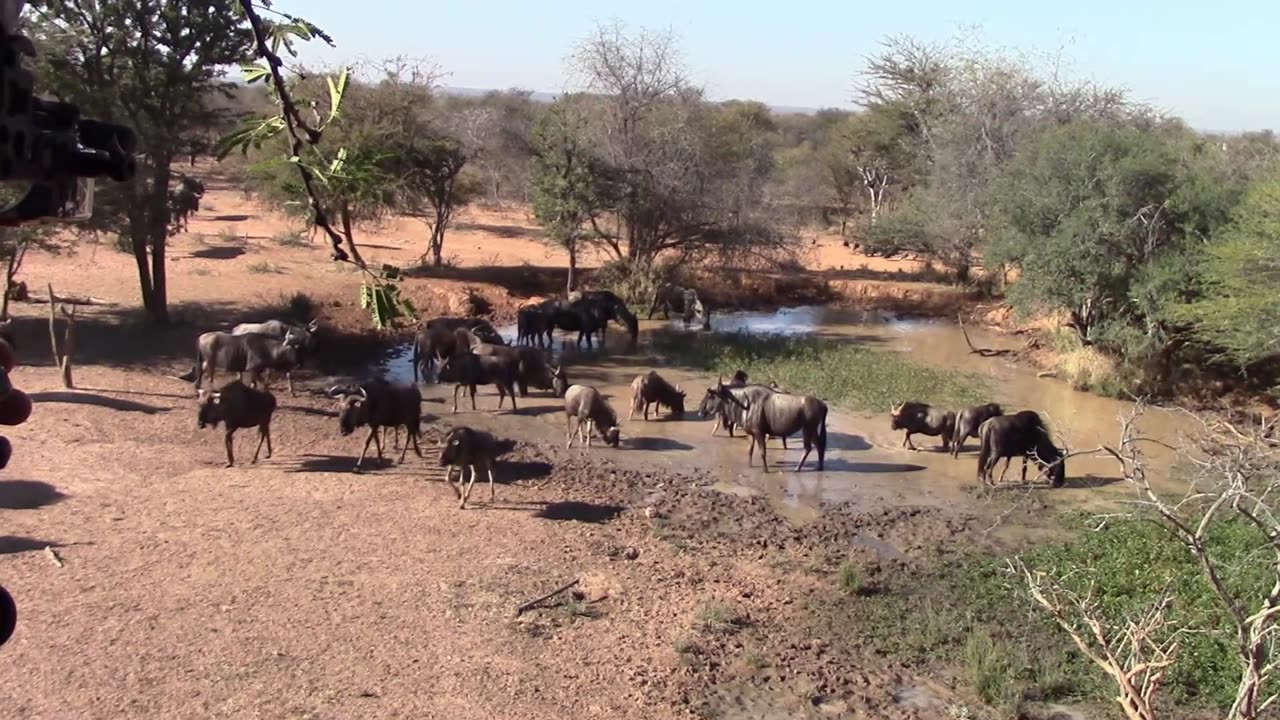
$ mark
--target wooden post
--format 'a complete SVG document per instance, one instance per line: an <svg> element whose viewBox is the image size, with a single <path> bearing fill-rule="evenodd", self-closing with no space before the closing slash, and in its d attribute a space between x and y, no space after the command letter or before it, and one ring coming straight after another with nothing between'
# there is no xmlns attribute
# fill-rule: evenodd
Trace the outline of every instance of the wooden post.
<svg viewBox="0 0 1280 720"><path fill-rule="evenodd" d="M72 377L72 354L74 347L74 328L76 311L74 304L69 312L65 306L61 306L61 311L67 322L67 326L64 332L63 353L59 354L56 329L55 295L52 286L48 283L49 301L49 320L51 347L55 364L60 370L64 387L70 389L74 388Z"/></svg>

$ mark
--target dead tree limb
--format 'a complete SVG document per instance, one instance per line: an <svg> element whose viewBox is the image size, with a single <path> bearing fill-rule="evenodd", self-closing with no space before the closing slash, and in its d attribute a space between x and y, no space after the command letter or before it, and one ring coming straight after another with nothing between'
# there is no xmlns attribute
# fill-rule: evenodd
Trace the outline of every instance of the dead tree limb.
<svg viewBox="0 0 1280 720"><path fill-rule="evenodd" d="M65 306L61 306L61 311L67 323L64 333L62 352L60 354L57 336L57 315L54 303L50 301L49 308L49 326L52 355L56 365L60 370L62 382L65 388L70 389L74 387L72 377L72 354L74 346L75 305L70 312ZM55 297L52 286L48 284L49 298Z"/></svg>
<svg viewBox="0 0 1280 720"><path fill-rule="evenodd" d="M526 611L551 598L574 587L579 583L579 578L574 580L545 595L525 603L517 608L515 614L518 617Z"/></svg>
<svg viewBox="0 0 1280 720"><path fill-rule="evenodd" d="M1000 357L1008 355L1012 352L1008 350L998 350L986 348L979 348L974 346L967 332L962 315L958 313L957 317L959 326L971 354L977 354L983 357Z"/></svg>

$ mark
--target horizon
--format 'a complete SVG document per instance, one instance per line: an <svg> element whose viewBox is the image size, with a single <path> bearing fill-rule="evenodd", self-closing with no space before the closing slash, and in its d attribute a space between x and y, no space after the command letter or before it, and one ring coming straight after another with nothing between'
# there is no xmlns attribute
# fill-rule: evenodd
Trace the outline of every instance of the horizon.
<svg viewBox="0 0 1280 720"><path fill-rule="evenodd" d="M1202 31L1207 22L1201 5L1081 2L1069 7L1011 7L994 0L977 0L961 9L940 0L923 0L908 6L858 8L825 2L751 9L715 0L696 5L657 0L642 7L618 3L563 0L548 8L501 1L478 5L415 4L382 0L375 12L351 13L351 5L333 0L277 1L278 9L304 16L334 37L336 50L316 41L299 48L304 62L337 64L402 55L430 60L446 73L441 85L479 90L521 88L556 95L573 89L564 62L575 45L598 23L621 21L631 28L670 29L677 35L690 80L706 89L709 100L756 100L776 108L854 110L853 85L866 60L887 36L899 34L942 43L962 35L997 50L1042 57L1044 67L1056 57L1064 74L1126 89L1133 99L1180 117L1201 132L1256 131L1280 127L1280 76L1261 70L1280 64L1280 48L1268 35L1280 22L1280 5L1234 0L1214 6L1212 34Z"/></svg>

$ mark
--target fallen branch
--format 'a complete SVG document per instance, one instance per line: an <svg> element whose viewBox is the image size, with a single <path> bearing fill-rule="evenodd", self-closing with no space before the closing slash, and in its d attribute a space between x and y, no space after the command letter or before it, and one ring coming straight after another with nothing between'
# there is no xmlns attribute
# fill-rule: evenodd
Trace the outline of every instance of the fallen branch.
<svg viewBox="0 0 1280 720"><path fill-rule="evenodd" d="M957 317L958 323L971 354L977 354L983 357L1001 357L1011 354L1011 350L995 350L987 348L978 348L974 346L968 334L964 324L962 315L958 313Z"/></svg>
<svg viewBox="0 0 1280 720"><path fill-rule="evenodd" d="M579 578L574 580L545 595L525 603L517 608L515 614L517 617L541 603L575 586L579 583Z"/></svg>
<svg viewBox="0 0 1280 720"><path fill-rule="evenodd" d="M30 295L25 301L34 304L50 304L52 297L52 302L70 305L105 306L116 305L113 302L100 298L89 296L59 296L51 295L47 297L43 297L35 295Z"/></svg>

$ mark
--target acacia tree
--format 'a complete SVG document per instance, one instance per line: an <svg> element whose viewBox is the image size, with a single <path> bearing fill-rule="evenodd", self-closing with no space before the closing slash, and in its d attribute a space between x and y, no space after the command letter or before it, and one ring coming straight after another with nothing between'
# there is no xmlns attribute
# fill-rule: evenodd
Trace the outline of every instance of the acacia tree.
<svg viewBox="0 0 1280 720"><path fill-rule="evenodd" d="M165 251L170 228L168 197L174 158L187 151L206 129L217 124L221 114L209 101L217 93L228 90L224 69L251 56L251 34L242 15L229 3L206 0L167 4L153 0L53 0L33 5L32 30L40 45L41 78L52 93L81 107L86 114L131 126L138 135L139 154L136 178L122 188L120 203L102 202L103 213L118 208L136 260L143 305L157 323L168 323Z"/></svg>
<svg viewBox="0 0 1280 720"><path fill-rule="evenodd" d="M443 262L442 254L445 234L457 211L470 202L475 193L475 185L462 176L468 157L461 143L447 135L417 140L410 140L396 149L394 163L401 167L401 180L407 204L423 206L425 210L421 215L429 228L428 248L423 257L431 256L433 265L439 267Z"/></svg>

